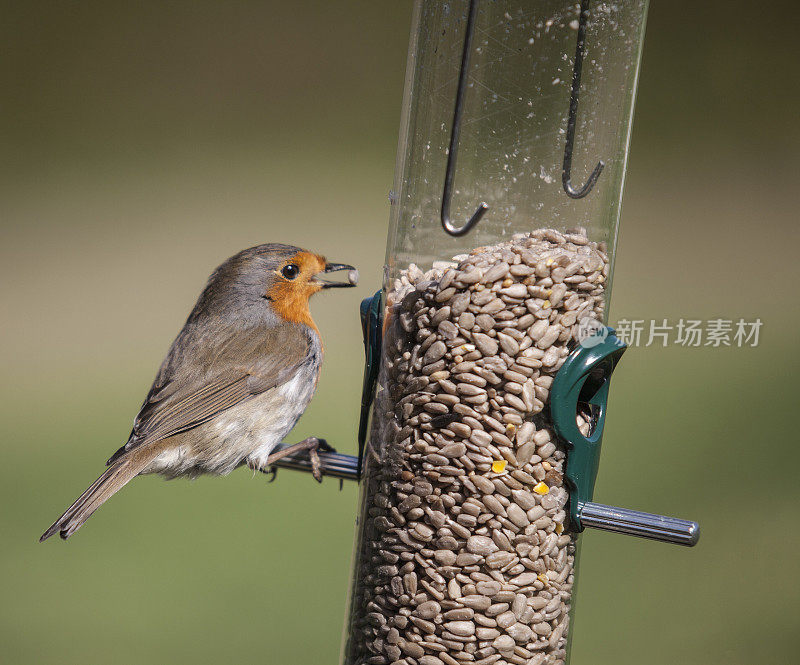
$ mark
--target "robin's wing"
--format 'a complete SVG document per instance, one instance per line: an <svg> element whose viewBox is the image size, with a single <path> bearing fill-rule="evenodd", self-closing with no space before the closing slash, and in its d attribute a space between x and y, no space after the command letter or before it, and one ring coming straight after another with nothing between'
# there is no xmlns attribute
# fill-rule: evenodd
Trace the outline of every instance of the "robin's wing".
<svg viewBox="0 0 800 665"><path fill-rule="evenodd" d="M250 335L233 335L209 349L206 344L194 345L191 332L177 339L164 362L152 387L136 419L128 442L111 457L108 463L112 463L123 454L142 445L163 439L198 426L226 410L254 396L288 382L304 365L315 362L311 338L295 326L280 326L266 338Z"/></svg>

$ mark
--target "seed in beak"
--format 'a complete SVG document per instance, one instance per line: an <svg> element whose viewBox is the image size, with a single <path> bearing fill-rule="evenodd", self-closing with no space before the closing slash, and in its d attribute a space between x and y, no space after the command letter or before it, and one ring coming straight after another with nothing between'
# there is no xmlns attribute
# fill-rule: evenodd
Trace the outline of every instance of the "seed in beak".
<svg viewBox="0 0 800 665"><path fill-rule="evenodd" d="M359 274L356 268L350 265L342 264L328 263L324 269L324 273L334 272L344 270L348 270L347 278L348 282L336 282L321 280L318 280L323 284L323 288L343 288L357 286Z"/></svg>

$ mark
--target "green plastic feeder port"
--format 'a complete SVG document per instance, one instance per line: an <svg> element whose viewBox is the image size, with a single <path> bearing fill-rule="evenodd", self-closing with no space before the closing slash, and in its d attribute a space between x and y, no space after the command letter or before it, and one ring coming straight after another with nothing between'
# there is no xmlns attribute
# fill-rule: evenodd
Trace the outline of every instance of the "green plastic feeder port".
<svg viewBox="0 0 800 665"><path fill-rule="evenodd" d="M552 385L550 409L554 427L567 451L566 479L570 490L569 510L572 527L579 532L584 530L580 516L581 506L592 499L598 470L611 376L627 346L618 339L612 328L603 328L598 333L581 342L565 361L555 377ZM588 416L590 431L586 436L580 430L575 417L580 413Z"/></svg>
<svg viewBox="0 0 800 665"><path fill-rule="evenodd" d="M553 380L550 398L550 410L554 428L567 454L565 481L570 489L569 510L572 531L581 532L588 527L692 547L699 541L699 526L696 522L609 506L592 502L600 455L611 376L627 346L617 338L613 329L599 327L594 334L583 339L566 359ZM576 419L579 414L588 419L589 430L586 434L580 430Z"/></svg>

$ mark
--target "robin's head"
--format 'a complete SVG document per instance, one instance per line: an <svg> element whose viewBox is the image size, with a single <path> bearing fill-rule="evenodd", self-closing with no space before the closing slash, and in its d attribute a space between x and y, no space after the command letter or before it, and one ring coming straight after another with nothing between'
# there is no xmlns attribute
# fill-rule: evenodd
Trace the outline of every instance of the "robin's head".
<svg viewBox="0 0 800 665"><path fill-rule="evenodd" d="M309 308L309 297L323 289L351 287L357 285L358 271L350 265L329 262L322 256L297 247L280 244L264 244L244 250L230 258L213 273L196 309L204 311L228 312L238 317L245 315L258 316L259 311L274 315L282 320L293 323L301 323L314 327ZM332 281L324 279L322 274L348 270L346 281Z"/></svg>

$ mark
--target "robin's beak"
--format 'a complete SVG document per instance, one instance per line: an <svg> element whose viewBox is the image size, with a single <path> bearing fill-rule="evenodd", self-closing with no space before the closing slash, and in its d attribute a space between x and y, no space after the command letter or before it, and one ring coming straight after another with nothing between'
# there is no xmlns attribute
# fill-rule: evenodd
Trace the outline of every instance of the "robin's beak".
<svg viewBox="0 0 800 665"><path fill-rule="evenodd" d="M342 282L330 281L320 278L318 274L314 280L324 288L344 288L356 286L358 282L358 270L352 266L344 264L330 263L326 263L323 273L329 273L347 270L347 282Z"/></svg>

